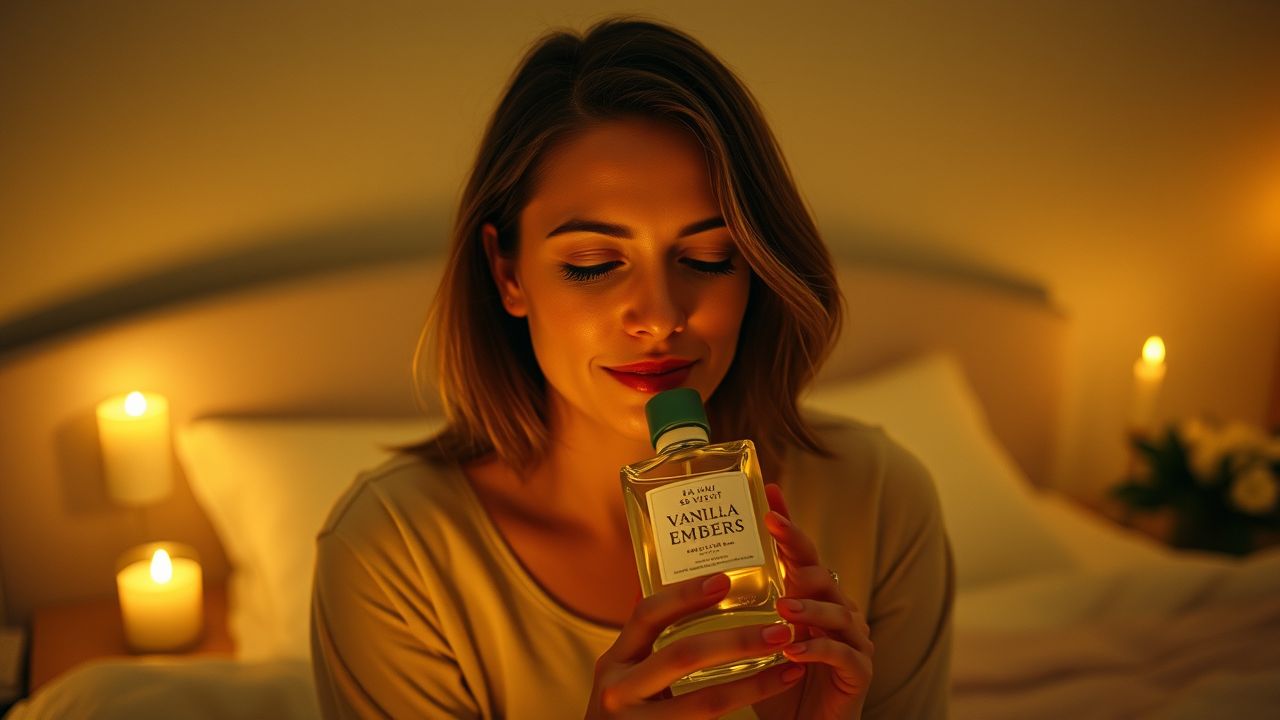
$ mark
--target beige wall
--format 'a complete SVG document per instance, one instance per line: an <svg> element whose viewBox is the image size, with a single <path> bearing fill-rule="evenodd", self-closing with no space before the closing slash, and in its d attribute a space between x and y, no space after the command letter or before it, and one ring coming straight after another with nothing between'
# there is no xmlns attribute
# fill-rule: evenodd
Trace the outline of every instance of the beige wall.
<svg viewBox="0 0 1280 720"><path fill-rule="evenodd" d="M933 2L918 3L710 3L653 2L637 6L690 31L729 61L758 96L828 240L839 251L960 262L1029 279L1048 287L1075 325L1059 485L1078 494L1093 494L1123 469L1121 434L1133 362L1146 335L1163 334L1171 354L1162 413L1168 418L1200 410L1262 423L1280 343L1280 4L1263 2ZM548 25L585 26L606 3L315 4L303 12L275 2L193 6L158 2L101 4L73 11L54 3L0 4L0 123L0 322L87 289L185 260L223 253L305 229L390 216L422 216L423 243L440 243L453 202L487 114L525 45Z"/></svg>

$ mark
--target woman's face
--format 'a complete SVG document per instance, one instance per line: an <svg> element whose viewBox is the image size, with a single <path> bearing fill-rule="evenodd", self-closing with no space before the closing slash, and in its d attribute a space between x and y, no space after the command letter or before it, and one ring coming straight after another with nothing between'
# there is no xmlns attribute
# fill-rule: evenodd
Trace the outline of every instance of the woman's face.
<svg viewBox="0 0 1280 720"><path fill-rule="evenodd" d="M535 354L548 383L555 411L610 428L627 438L649 443L643 404L659 390L674 385L695 388L706 401L730 368L748 297L751 273L724 223L711 185L705 153L697 138L683 128L646 119L624 119L598 126L553 150L544 160L541 182L520 216L521 247L514 263L497 257L495 228L487 223L483 229L486 248L508 313L528 319ZM618 374L617 367L653 360L689 363L688 369L665 375Z"/></svg>

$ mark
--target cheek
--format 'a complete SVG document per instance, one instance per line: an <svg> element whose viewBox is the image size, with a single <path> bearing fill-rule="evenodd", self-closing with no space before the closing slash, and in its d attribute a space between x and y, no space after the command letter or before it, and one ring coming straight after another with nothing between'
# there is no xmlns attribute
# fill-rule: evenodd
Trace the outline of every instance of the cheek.
<svg viewBox="0 0 1280 720"><path fill-rule="evenodd" d="M709 289L699 304L698 320L696 327L699 334L708 340L727 343L730 353L740 331L748 299L749 285L742 283L730 285Z"/></svg>
<svg viewBox="0 0 1280 720"><path fill-rule="evenodd" d="M586 363L608 339L608 314L602 312L599 304L584 300L582 294L547 286L535 293L536 301L530 304L528 318L534 349L546 375L563 377L566 368L581 366Z"/></svg>

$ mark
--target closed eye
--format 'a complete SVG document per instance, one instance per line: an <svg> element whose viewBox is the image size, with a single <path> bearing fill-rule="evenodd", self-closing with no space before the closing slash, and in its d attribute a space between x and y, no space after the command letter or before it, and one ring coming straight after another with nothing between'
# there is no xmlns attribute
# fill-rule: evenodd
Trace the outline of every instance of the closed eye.
<svg viewBox="0 0 1280 720"><path fill-rule="evenodd" d="M716 262L710 262L697 260L689 258L684 261L695 269L708 274L717 275L731 275L734 271L734 267L731 258Z"/></svg>
<svg viewBox="0 0 1280 720"><path fill-rule="evenodd" d="M578 282L587 282L607 275L610 271L622 263L618 260L590 266L578 266L566 263L561 265L562 274L567 280Z"/></svg>
<svg viewBox="0 0 1280 720"><path fill-rule="evenodd" d="M589 282L603 277L623 263L620 261L612 261L589 266L578 266L565 263L561 265L561 274L568 280L576 282ZM686 257L683 261L693 269L702 273L710 275L731 275L735 270L731 259L715 262L701 261Z"/></svg>

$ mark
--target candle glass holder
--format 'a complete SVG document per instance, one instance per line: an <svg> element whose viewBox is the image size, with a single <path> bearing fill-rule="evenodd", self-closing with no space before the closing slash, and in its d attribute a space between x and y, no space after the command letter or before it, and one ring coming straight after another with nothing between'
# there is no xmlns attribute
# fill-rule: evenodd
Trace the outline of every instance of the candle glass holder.
<svg viewBox="0 0 1280 720"><path fill-rule="evenodd" d="M170 495L174 476L168 399L156 393L133 392L103 400L97 407L96 412L105 483L109 497L121 505L138 507L156 502Z"/></svg>
<svg viewBox="0 0 1280 720"><path fill-rule="evenodd" d="M166 652L189 649L200 641L204 632L203 587L202 571L198 554L194 548L186 544L166 541L145 543L129 549L118 558L116 566L117 588L124 632L128 648L135 653Z"/></svg>

